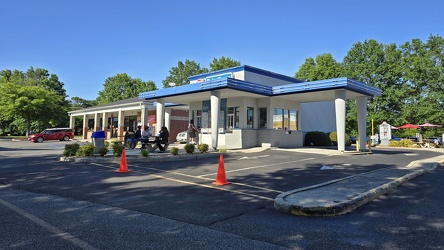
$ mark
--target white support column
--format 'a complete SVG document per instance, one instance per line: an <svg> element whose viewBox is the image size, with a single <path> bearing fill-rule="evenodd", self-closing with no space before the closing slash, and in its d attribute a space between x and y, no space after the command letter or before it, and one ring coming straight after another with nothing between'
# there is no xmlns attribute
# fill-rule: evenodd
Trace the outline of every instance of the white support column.
<svg viewBox="0 0 444 250"><path fill-rule="evenodd" d="M217 149L218 141L218 121L220 106L220 93L217 91L211 91L211 131L212 145L213 149Z"/></svg>
<svg viewBox="0 0 444 250"><path fill-rule="evenodd" d="M70 115L69 128L73 130L74 133L75 125L75 118L71 113Z"/></svg>
<svg viewBox="0 0 444 250"><path fill-rule="evenodd" d="M145 104L144 103L141 107L141 119L142 129L144 129L144 128L148 123L148 110Z"/></svg>
<svg viewBox="0 0 444 250"><path fill-rule="evenodd" d="M96 132L99 128L98 123L98 114L96 111L94 114L94 129L93 127L94 131L92 132Z"/></svg>
<svg viewBox="0 0 444 250"><path fill-rule="evenodd" d="M85 113L83 116L83 128L82 137L83 139L87 139L87 134L88 130L87 123L87 117Z"/></svg>
<svg viewBox="0 0 444 250"><path fill-rule="evenodd" d="M124 134L123 131L124 133L124 126L123 113L121 109L119 109L118 114L118 135L116 136L123 138Z"/></svg>
<svg viewBox="0 0 444 250"><path fill-rule="evenodd" d="M335 104L336 122L337 140L338 146L338 150L341 151L345 151L345 132L346 110L346 94L345 90L339 90L335 92Z"/></svg>
<svg viewBox="0 0 444 250"><path fill-rule="evenodd" d="M107 119L106 118L106 112L104 111L102 115L102 122L101 129L106 132L107 131L106 128Z"/></svg>
<svg viewBox="0 0 444 250"><path fill-rule="evenodd" d="M170 130L171 118L171 109L169 108L165 108L165 128L166 126L168 130Z"/></svg>
<svg viewBox="0 0 444 250"><path fill-rule="evenodd" d="M358 133L359 147L360 151L365 151L366 149L366 124L367 106L366 108L367 101L367 97L363 96L361 96L356 98L357 108L357 113Z"/></svg>
<svg viewBox="0 0 444 250"><path fill-rule="evenodd" d="M164 112L165 112L164 108L165 102L160 99L158 99L156 105L156 131L153 133L157 134L160 132L162 125L163 127L164 121Z"/></svg>

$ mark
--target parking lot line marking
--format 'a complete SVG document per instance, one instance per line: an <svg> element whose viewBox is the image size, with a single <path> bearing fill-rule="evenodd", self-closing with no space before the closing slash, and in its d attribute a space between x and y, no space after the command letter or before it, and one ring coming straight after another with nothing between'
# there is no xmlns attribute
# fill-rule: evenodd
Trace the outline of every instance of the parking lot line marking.
<svg viewBox="0 0 444 250"><path fill-rule="evenodd" d="M151 169L160 171L184 176L192 178L201 179L210 181L214 179L204 177L202 176L198 176L190 175L178 172L165 170L155 168L147 167L140 167L146 169ZM283 191L274 190L256 186L240 183L235 182L231 182L229 183L241 186L249 187L262 190L279 193L285 192Z"/></svg>
<svg viewBox="0 0 444 250"><path fill-rule="evenodd" d="M270 164L259 166L250 167L238 169L228 170L227 172L227 170L224 172L228 173L241 171L254 169L261 168L269 167L274 166L285 164L300 162L309 160L313 160L316 158L305 158L307 159L303 159L294 161L285 162ZM199 175L202 177L206 176L210 176L217 175L217 173L210 173L212 174Z"/></svg>
<svg viewBox="0 0 444 250"><path fill-rule="evenodd" d="M139 170L132 170L133 173L137 173L144 174L161 179L167 180L180 183L191 185L198 186L225 191L233 193L245 195L266 200L274 201L274 198L271 198L263 196L247 193L240 191L232 190L224 188L220 186L215 186L202 184L186 181L181 180L163 176L162 175L152 174L148 174L143 172ZM100 164L95 163L91 163L92 165L96 165L102 167L114 169L116 169L116 168ZM154 170L158 170L160 169L156 169ZM191 176L189 177L193 177L195 176ZM280 191L275 191L278 192Z"/></svg>
<svg viewBox="0 0 444 250"><path fill-rule="evenodd" d="M85 249L93 250L97 248L95 248L84 241L56 227L37 217L8 202L2 199L0 199L0 204L1 204L15 212L28 219L38 225L44 228L53 233L57 236L72 243L76 246Z"/></svg>

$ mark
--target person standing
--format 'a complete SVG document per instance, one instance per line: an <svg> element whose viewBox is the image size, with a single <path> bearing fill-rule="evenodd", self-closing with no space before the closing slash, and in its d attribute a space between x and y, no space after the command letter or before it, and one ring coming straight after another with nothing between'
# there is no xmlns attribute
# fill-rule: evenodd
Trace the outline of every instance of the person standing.
<svg viewBox="0 0 444 250"><path fill-rule="evenodd" d="M189 140L189 143L195 144L195 139L196 135L199 131L198 130L195 126L194 124L194 120L192 119L191 119L189 124L188 127L187 132Z"/></svg>

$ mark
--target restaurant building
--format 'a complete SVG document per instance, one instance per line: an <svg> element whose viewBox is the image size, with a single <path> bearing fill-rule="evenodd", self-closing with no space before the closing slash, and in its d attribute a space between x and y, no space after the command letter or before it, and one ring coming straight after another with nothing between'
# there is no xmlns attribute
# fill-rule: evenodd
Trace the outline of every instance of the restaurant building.
<svg viewBox="0 0 444 250"><path fill-rule="evenodd" d="M232 149L258 147L302 147L305 133L311 131L319 131L326 132L337 131L338 139L338 150L345 151L345 133L346 105L347 99L355 99L357 106L357 125L359 137L359 149L365 149L367 102L367 98L381 95L381 90L361 82L346 77L307 82L247 65L245 65L190 77L190 84L146 92L139 94L140 101L148 111L153 109L152 113L143 110L140 115L144 117L150 114L155 114L157 122L154 129L159 132L161 126L171 126L172 122L171 107L187 111L188 119L194 119L195 123L201 130L199 140L215 149L220 148Z"/></svg>

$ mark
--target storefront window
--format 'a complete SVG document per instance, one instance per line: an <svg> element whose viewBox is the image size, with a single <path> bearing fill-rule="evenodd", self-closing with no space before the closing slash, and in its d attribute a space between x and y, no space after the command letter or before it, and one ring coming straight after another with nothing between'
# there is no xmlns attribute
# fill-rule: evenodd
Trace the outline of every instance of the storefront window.
<svg viewBox="0 0 444 250"><path fill-rule="evenodd" d="M124 129L126 132L129 128L133 128L131 129L135 130L137 129L137 116L125 116L124 119Z"/></svg>
<svg viewBox="0 0 444 250"><path fill-rule="evenodd" d="M250 107L247 107L247 128L253 128L254 126L254 108Z"/></svg>
<svg viewBox="0 0 444 250"><path fill-rule="evenodd" d="M227 110L227 129L239 128L239 107L228 107Z"/></svg>
<svg viewBox="0 0 444 250"><path fill-rule="evenodd" d="M275 108L273 114L273 128L276 129L280 129L297 130L297 111L295 110L291 110L281 109Z"/></svg>
<svg viewBox="0 0 444 250"><path fill-rule="evenodd" d="M267 109L265 108L259 108L259 129L266 129L267 127Z"/></svg>

